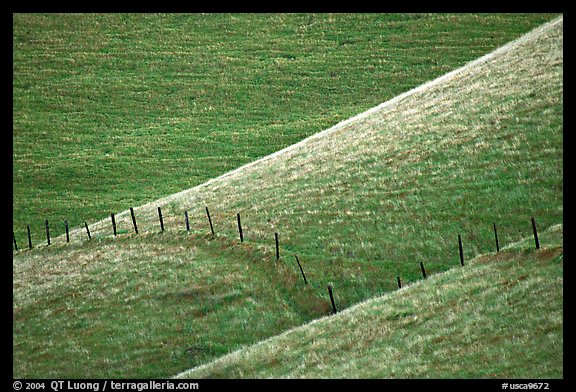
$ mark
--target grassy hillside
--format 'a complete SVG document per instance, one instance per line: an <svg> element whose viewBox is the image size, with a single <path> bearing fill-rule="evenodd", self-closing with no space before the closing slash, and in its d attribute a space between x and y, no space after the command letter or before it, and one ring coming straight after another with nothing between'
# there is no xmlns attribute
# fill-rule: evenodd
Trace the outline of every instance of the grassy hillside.
<svg viewBox="0 0 576 392"><path fill-rule="evenodd" d="M13 227L19 242L26 240L26 225L31 224L33 243L45 242L43 220L50 219L52 234L63 234L65 218L74 226L106 217L110 212L124 210L201 183L224 172L289 145L465 63L522 34L553 16L540 14L458 15L307 14L253 15L171 15L15 14L13 18Z"/></svg>
<svg viewBox="0 0 576 392"><path fill-rule="evenodd" d="M393 288L396 274L401 272L409 280L420 278L419 261L424 261L432 272L445 270L458 263L457 235L462 235L465 257L469 257L495 250L492 222L498 224L501 244L513 242L531 233L530 217L535 216L541 229L562 222L563 174L562 170L563 88L562 23L482 64L467 68L450 78L373 112L366 117L340 127L327 136L313 139L283 154L212 182L135 209L140 231L160 232L156 207L161 205L166 230L184 233L184 210L189 211L191 230L199 234L211 233L204 208L209 206L217 237L238 240L236 214L241 213L245 243L274 259L274 233L279 232L281 254L297 273L291 254L298 253L313 275L311 280L324 290L325 282L336 279L341 282L346 306L368 297L381 288ZM112 228L109 219L92 226L94 235L111 236ZM130 215L125 212L117 216L118 227L133 233ZM73 237L85 242L86 232L81 228Z"/></svg>
<svg viewBox="0 0 576 392"><path fill-rule="evenodd" d="M381 297L372 299L333 316L326 317L220 359L199 368L180 374L181 378L459 378L563 378L563 264L562 225L552 227L544 236L549 245L535 252L531 239L499 253L479 256L463 268L456 268Z"/></svg>
<svg viewBox="0 0 576 392"><path fill-rule="evenodd" d="M210 183L135 209L141 234L134 235L128 213L118 214L117 223L123 234L114 240L109 220L91 225L93 241L87 243L84 231L73 232L71 245L58 238L53 245L14 254L14 377L166 377L330 313L326 285L333 284L339 309L396 289L396 275L407 285L421 279L418 263L424 261L429 276L458 266L457 234L462 235L466 259L494 250L492 222L497 222L502 247L531 233L530 216L536 216L540 231L562 222L562 122L563 24L561 20L511 46L486 61L477 63L337 128L328 135L309 140L291 150ZM298 253L310 283L305 287L292 254ZM240 243L236 229L236 212L242 213L245 241ZM210 206L216 237L211 237L203 206ZM155 207L162 206L166 231L160 234ZM275 263L274 232L280 232L281 258ZM183 210L190 211L192 234L184 231ZM544 236L542 246L551 246Z"/></svg>
<svg viewBox="0 0 576 392"><path fill-rule="evenodd" d="M286 268L277 268L271 263L262 263L258 254L228 249L224 243L202 239L148 234L132 238L120 238L116 241L94 241L88 244L38 249L14 260L14 377L83 378L106 377L167 377L185 369L212 360L244 345L252 344L328 312L329 306L324 299L314 297L310 290L302 288Z"/></svg>

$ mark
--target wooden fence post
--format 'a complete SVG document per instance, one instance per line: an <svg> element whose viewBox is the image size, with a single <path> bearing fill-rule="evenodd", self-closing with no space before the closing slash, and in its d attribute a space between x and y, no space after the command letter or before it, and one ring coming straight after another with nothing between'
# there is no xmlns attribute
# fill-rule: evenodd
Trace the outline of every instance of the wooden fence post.
<svg viewBox="0 0 576 392"><path fill-rule="evenodd" d="M305 284L307 284L307 280L306 278L302 267L296 254L295 257L299 267L304 280Z"/></svg>
<svg viewBox="0 0 576 392"><path fill-rule="evenodd" d="M28 241L29 245L29 249L32 249L32 245L30 229L30 225L27 225Z"/></svg>
<svg viewBox="0 0 576 392"><path fill-rule="evenodd" d="M185 216L186 231L189 232L190 230L189 221L188 212L186 211L184 212Z"/></svg>
<svg viewBox="0 0 576 392"><path fill-rule="evenodd" d="M91 235L86 221L85 223L85 227L87 232L88 238L90 241L91 239Z"/></svg>
<svg viewBox="0 0 576 392"><path fill-rule="evenodd" d="M65 227L66 233L67 243L71 242L70 241L69 236L69 228L67 220L65 220L64 223L65 223Z"/></svg>
<svg viewBox="0 0 576 392"><path fill-rule="evenodd" d="M116 238L117 232L115 218L114 213L111 213L111 217L113 228L114 235Z"/></svg>
<svg viewBox="0 0 576 392"><path fill-rule="evenodd" d="M496 224L494 222L493 225L495 237L496 247L498 253L499 251L499 242L498 237Z"/></svg>
<svg viewBox="0 0 576 392"><path fill-rule="evenodd" d="M15 238L15 234L13 231L13 238L14 246L16 251L18 250L17 243Z"/></svg>
<svg viewBox="0 0 576 392"><path fill-rule="evenodd" d="M133 224L134 229L136 234L138 234L138 231L137 224L133 208L131 207L130 206L130 211Z"/></svg>
<svg viewBox="0 0 576 392"><path fill-rule="evenodd" d="M536 223L534 218L532 216L531 219L533 231L535 242L536 249L539 249L540 247L540 246L537 233Z"/></svg>
<svg viewBox="0 0 576 392"><path fill-rule="evenodd" d="M333 314L336 314L337 312L336 306L334 300L332 289L332 286L330 285L328 285L328 289L331 302Z"/></svg>
<svg viewBox="0 0 576 392"><path fill-rule="evenodd" d="M206 208L205 206L207 216L209 221L211 232L213 236L215 235L212 222L209 212L207 205Z"/></svg>
<svg viewBox="0 0 576 392"><path fill-rule="evenodd" d="M426 272L424 267L423 262L420 262L420 265L423 277L425 280L427 277Z"/></svg>
<svg viewBox="0 0 576 392"><path fill-rule="evenodd" d="M45 222L45 226L47 241L47 245L49 245L51 244L50 240L49 227L48 219L46 219Z"/></svg>
<svg viewBox="0 0 576 392"><path fill-rule="evenodd" d="M241 214L237 213L237 221L239 233L240 239L242 243L243 241L243 235L241 223L240 215Z"/></svg>
<svg viewBox="0 0 576 392"><path fill-rule="evenodd" d="M161 207L157 207L159 216L159 219L161 227L161 231L164 232L164 227L162 214L161 209Z"/></svg>
<svg viewBox="0 0 576 392"><path fill-rule="evenodd" d="M462 236L458 235L459 252L460 258L460 262L463 267L464 265L464 259L462 245L461 237Z"/></svg>
<svg viewBox="0 0 576 392"><path fill-rule="evenodd" d="M398 289L399 288L400 290L402 286L401 283L400 276L397 276Z"/></svg>
<svg viewBox="0 0 576 392"><path fill-rule="evenodd" d="M278 234L276 231L275 236L276 253L276 260L278 261L280 257L279 252L279 243Z"/></svg>

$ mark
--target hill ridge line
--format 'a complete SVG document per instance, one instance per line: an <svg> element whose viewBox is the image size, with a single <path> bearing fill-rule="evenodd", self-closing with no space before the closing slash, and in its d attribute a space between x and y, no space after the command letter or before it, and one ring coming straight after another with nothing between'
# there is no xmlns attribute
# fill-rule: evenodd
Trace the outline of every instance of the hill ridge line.
<svg viewBox="0 0 576 392"><path fill-rule="evenodd" d="M134 208L149 208L156 205L163 206L170 202L198 189L206 187L218 181L238 174L249 168L274 159L287 153L302 147L311 141L326 137L350 124L367 117L372 114L387 108L393 107L405 99L415 94L426 90L436 85L453 78L469 69L485 63L493 59L506 52L522 45L526 42L544 33L558 24L563 22L563 15L561 15L553 20L537 27L518 38L458 68L396 96L376 106L347 119L343 120L329 128L309 136L294 144L232 170L187 189L178 192L146 203ZM130 213L129 209L115 214L116 217L124 217ZM93 223L95 225L100 225L105 223L108 218L105 218ZM70 230L70 234L83 230L82 226L77 228ZM65 234L61 234L57 238L64 237Z"/></svg>
<svg viewBox="0 0 576 392"><path fill-rule="evenodd" d="M169 378L176 379L181 377L187 373L196 370L200 370L216 362L228 357L239 355L242 351L265 344L270 341L293 332L299 329L305 328L316 323L334 316L338 316L354 310L362 306L366 306L370 303L409 289L418 286L423 283L428 283L448 274L458 270L456 266L447 270L429 276L428 279L423 279L403 285L401 289L392 291L364 300L338 312L336 315L331 315L323 316L301 325L294 327L255 343L238 349L206 363L183 371ZM530 240L533 236L529 235L517 241L509 244L501 248L502 251L521 244L526 241ZM542 234L552 232L557 230L563 228L563 224L555 224L543 231ZM478 259L495 252L479 254L466 262L473 263Z"/></svg>

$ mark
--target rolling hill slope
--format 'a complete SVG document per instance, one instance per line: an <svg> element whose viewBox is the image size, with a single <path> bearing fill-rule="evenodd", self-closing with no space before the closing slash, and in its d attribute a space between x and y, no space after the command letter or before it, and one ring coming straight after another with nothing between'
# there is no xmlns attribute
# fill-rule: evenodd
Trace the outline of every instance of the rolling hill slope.
<svg viewBox="0 0 576 392"><path fill-rule="evenodd" d="M489 52L555 16L546 14L97 14L13 14L13 229L21 242L26 240L26 224L30 224L33 244L44 242L44 219L49 219L53 235L64 234L64 219L75 227L104 218L111 212L137 206L203 182L287 146Z"/></svg>
<svg viewBox="0 0 576 392"><path fill-rule="evenodd" d="M368 300L335 315L325 317L252 346L225 356L213 362L180 374L176 378L472 378L531 378L563 378L563 268L562 225L550 227L543 237L549 245L536 251L531 238L501 252L478 256L463 268L455 268L381 297Z"/></svg>
<svg viewBox="0 0 576 392"><path fill-rule="evenodd" d="M114 239L109 219L90 226L94 240L86 241L83 229L73 231L70 245L61 235L52 245L14 253L14 377L166 377L330 313L325 285L332 283L340 310L395 289L398 275L406 285L421 279L419 261L425 263L429 276L458 266L457 234L462 236L466 260L494 249L492 223L498 223L501 247L531 234L530 216L536 217L540 231L562 223L563 18L559 18L487 57L413 91L274 156L197 187L135 209L140 234L134 234L128 211L116 216L121 235ZM304 286L293 255L298 254L310 283ZM236 226L236 212L242 216L245 241L240 244ZM204 212L205 205L210 208L216 234L212 237ZM275 262L274 233L279 232L281 259ZM183 210L189 210L192 233L184 231ZM156 207L162 207L165 231L160 233ZM541 240L544 248L558 243Z"/></svg>
<svg viewBox="0 0 576 392"><path fill-rule="evenodd" d="M189 212L192 231L201 234L210 233L204 206L209 206L216 235L231 239L238 238L236 214L241 213L245 241L274 257L274 232L279 234L283 255L290 251L302 254L306 261L323 270L322 279L329 282L334 269L352 290L345 296L355 303L364 296L365 281L355 281L354 272L362 270L362 277L371 273L362 267L371 265L378 281L393 281L396 272L390 267L398 264L409 265L425 259L434 271L446 269L458 262L456 236L461 233L466 257L494 250L492 223L500 225L501 241L514 242L530 233L530 216L535 216L543 229L562 220L562 21L558 21L515 43L487 60L464 68L421 89L388 102L351 122L344 122L283 152L207 183L135 209L141 231L159 232L157 206L162 208L166 230L184 231L184 210ZM90 229L97 235L111 235L111 224L108 218ZM132 232L130 214L126 211L117 215L118 226ZM85 241L84 229L78 229L77 237ZM420 275L417 267L411 277ZM360 292L354 293L356 283Z"/></svg>

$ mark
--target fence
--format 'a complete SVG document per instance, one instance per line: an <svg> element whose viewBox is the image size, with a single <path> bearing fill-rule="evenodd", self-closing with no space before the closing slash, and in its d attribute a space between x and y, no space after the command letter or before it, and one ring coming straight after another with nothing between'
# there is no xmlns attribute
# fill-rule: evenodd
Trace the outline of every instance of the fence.
<svg viewBox="0 0 576 392"><path fill-rule="evenodd" d="M110 213L110 222L111 234L115 238L121 234L130 233L126 229L121 232L117 229L116 214ZM207 220L205 230L210 229L211 236L216 237L213 221L208 206L204 206ZM462 236L458 234L457 239L457 243L460 265L465 266ZM275 260L280 261L280 246L279 233L274 231L274 238ZM532 217L530 218L536 249L540 248L537 230L536 218ZM135 210L131 207L129 210L134 234L139 234ZM240 242L244 242L244 233L241 222L240 213L236 213L236 219ZM333 314L337 313L334 297L334 289L332 285L328 285L329 295ZM46 246L50 246L53 242L50 237L49 222L47 218L44 223L46 236ZM500 245L498 236L497 225L493 222L492 227L494 232L495 246L496 252L500 252ZM158 221L161 233L165 232L164 222L161 207L157 207L158 217ZM308 285L308 281L301 263L297 255L294 254L295 259L302 276L305 285ZM190 224L188 211L184 211L184 228L186 232L190 232ZM33 250L30 225L27 225L28 243L28 250ZM88 223L84 221L84 226L88 242L93 239ZM65 231L66 235L66 244L70 243L70 235L68 221L64 220ZM419 261L420 269L424 280L428 277L426 271L423 261ZM13 230L13 239L14 251L18 253L27 249L18 249L17 240ZM398 289L402 288L401 276L397 275L396 277ZM78 229L74 232L78 235L82 230Z"/></svg>

